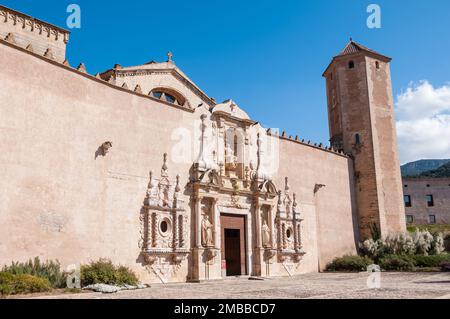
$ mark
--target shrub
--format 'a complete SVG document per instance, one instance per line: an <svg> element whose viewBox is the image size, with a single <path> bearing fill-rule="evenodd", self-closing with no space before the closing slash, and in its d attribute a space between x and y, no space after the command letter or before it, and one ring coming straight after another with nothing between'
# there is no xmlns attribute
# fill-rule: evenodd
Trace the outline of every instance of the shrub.
<svg viewBox="0 0 450 319"><path fill-rule="evenodd" d="M450 262L450 254L441 254L439 255L432 255L428 256L418 255L410 256L416 267L440 267L440 265L444 262Z"/></svg>
<svg viewBox="0 0 450 319"><path fill-rule="evenodd" d="M369 239L359 244L360 252L361 254L369 257L377 261L381 258L387 255L416 255L414 254L427 255L431 254L438 255L444 251L444 240L441 234L432 235L429 231L416 229L416 230L413 234L408 233L396 235L389 235L385 238L381 238L377 240Z"/></svg>
<svg viewBox="0 0 450 319"><path fill-rule="evenodd" d="M93 262L87 265L81 265L81 285L86 286L100 283L112 285L121 285L126 284L131 285L135 285L139 282L136 276L128 267L122 266L116 267L110 260L104 259L100 259L99 261Z"/></svg>
<svg viewBox="0 0 450 319"><path fill-rule="evenodd" d="M117 281L121 284L136 285L138 284L138 280L135 274L131 270L126 267L122 266L119 266L117 270Z"/></svg>
<svg viewBox="0 0 450 319"><path fill-rule="evenodd" d="M450 262L443 262L440 264L441 270L441 271L446 272L450 272Z"/></svg>
<svg viewBox="0 0 450 319"><path fill-rule="evenodd" d="M15 276L9 273L5 272L0 272L0 295L8 295L12 293L13 289L13 285L15 277Z"/></svg>
<svg viewBox="0 0 450 319"><path fill-rule="evenodd" d="M439 234L434 235L434 240L432 243L432 253L438 255L445 251L444 238L442 234L441 233L437 233Z"/></svg>
<svg viewBox="0 0 450 319"><path fill-rule="evenodd" d="M380 265L381 269L385 270L404 271L410 271L414 270L414 263L412 259L408 256L404 255L386 255L386 256L380 259Z"/></svg>
<svg viewBox="0 0 450 319"><path fill-rule="evenodd" d="M47 261L43 264L40 260L39 257L35 257L34 260L30 259L29 261L22 263L16 262L12 262L11 266L4 266L2 270L3 272L7 272L14 275L20 275L27 274L46 279L50 282L51 286L55 288L62 288L66 286L66 275L61 271L59 261Z"/></svg>
<svg viewBox="0 0 450 319"><path fill-rule="evenodd" d="M20 275L16 275L14 286L14 294L27 293L32 293L50 291L52 288L50 282L46 279L27 274Z"/></svg>
<svg viewBox="0 0 450 319"><path fill-rule="evenodd" d="M0 272L0 295L20 294L29 293L50 291L52 289L49 281L46 279L27 274L14 275L10 273L6 272Z"/></svg>
<svg viewBox="0 0 450 319"><path fill-rule="evenodd" d="M331 271L351 271L353 272L366 271L368 266L374 263L373 260L368 257L364 256L363 257L359 256L343 256L345 257L336 258L330 263L327 265L326 270Z"/></svg>
<svg viewBox="0 0 450 319"><path fill-rule="evenodd" d="M416 229L416 231L413 235L413 240L416 247L416 251L418 255L419 254L428 255L428 252L431 250L434 239L433 235L427 230L423 231Z"/></svg>

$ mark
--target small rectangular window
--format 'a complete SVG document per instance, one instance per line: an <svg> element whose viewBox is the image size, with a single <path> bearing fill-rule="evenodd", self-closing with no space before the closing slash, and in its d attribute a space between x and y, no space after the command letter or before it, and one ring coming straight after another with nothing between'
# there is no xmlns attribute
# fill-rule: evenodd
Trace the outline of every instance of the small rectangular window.
<svg viewBox="0 0 450 319"><path fill-rule="evenodd" d="M429 223L432 224L436 224L436 216L434 215L429 215Z"/></svg>
<svg viewBox="0 0 450 319"><path fill-rule="evenodd" d="M434 200L433 195L426 195L427 205L429 207L433 207L434 205Z"/></svg>
<svg viewBox="0 0 450 319"><path fill-rule="evenodd" d="M404 199L405 207L412 207L411 196L409 195L404 195Z"/></svg>
<svg viewBox="0 0 450 319"><path fill-rule="evenodd" d="M414 221L414 216L412 215L406 215L406 220L408 224L412 224Z"/></svg>

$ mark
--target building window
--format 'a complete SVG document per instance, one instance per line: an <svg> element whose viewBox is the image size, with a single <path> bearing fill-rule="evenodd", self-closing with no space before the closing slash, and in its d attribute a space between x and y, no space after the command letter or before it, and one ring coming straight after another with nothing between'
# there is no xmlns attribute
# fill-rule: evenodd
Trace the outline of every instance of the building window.
<svg viewBox="0 0 450 319"><path fill-rule="evenodd" d="M165 88L154 88L150 93L151 96L157 99L173 104L181 106L185 106L187 103L186 99L179 93L171 89Z"/></svg>
<svg viewBox="0 0 450 319"><path fill-rule="evenodd" d="M433 207L434 205L434 200L433 195L426 195L427 205L429 207Z"/></svg>
<svg viewBox="0 0 450 319"><path fill-rule="evenodd" d="M406 220L408 224L412 224L414 221L414 216L412 215L406 215Z"/></svg>
<svg viewBox="0 0 450 319"><path fill-rule="evenodd" d="M173 104L174 103L177 101L175 97L168 93L164 93L159 91L155 91L153 92L152 93L153 97L158 98L156 99L161 99L165 100L165 101Z"/></svg>
<svg viewBox="0 0 450 319"><path fill-rule="evenodd" d="M436 224L436 216L434 215L429 215L429 223L432 224Z"/></svg>
<svg viewBox="0 0 450 319"><path fill-rule="evenodd" d="M406 188L409 186L406 184L403 186Z"/></svg>
<svg viewBox="0 0 450 319"><path fill-rule="evenodd" d="M152 93L153 97L154 97L158 99L160 99L162 95L162 92L154 92Z"/></svg>
<svg viewBox="0 0 450 319"><path fill-rule="evenodd" d="M405 207L412 207L411 196L409 195L404 195L404 199Z"/></svg>
<svg viewBox="0 0 450 319"><path fill-rule="evenodd" d="M381 68L380 67L380 65L378 61L375 62L376 68L377 69Z"/></svg>
<svg viewBox="0 0 450 319"><path fill-rule="evenodd" d="M348 67L350 68L348 69L352 69L356 66L355 65L354 61L349 61Z"/></svg>
<svg viewBox="0 0 450 319"><path fill-rule="evenodd" d="M358 133L356 134L355 135L355 143L356 145L360 145L361 143L360 135Z"/></svg>

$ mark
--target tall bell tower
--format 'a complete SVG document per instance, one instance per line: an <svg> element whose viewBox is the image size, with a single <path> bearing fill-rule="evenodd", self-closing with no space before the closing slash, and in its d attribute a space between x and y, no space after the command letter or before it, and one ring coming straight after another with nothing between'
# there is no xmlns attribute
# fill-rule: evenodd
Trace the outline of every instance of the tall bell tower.
<svg viewBox="0 0 450 319"><path fill-rule="evenodd" d="M394 114L394 106L390 73L390 59L351 40L339 55L335 56L323 75L326 79L330 138L331 146L352 155L354 164L355 192L359 220L360 238L365 239L371 237L374 231L379 230L383 236L388 234L406 231L405 214L399 161L398 157L396 132Z"/></svg>

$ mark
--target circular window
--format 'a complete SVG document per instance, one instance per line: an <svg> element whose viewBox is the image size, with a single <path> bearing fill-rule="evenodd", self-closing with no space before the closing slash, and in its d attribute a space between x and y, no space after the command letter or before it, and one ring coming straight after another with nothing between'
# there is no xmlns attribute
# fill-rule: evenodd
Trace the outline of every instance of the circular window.
<svg viewBox="0 0 450 319"><path fill-rule="evenodd" d="M161 233L163 233L164 234L168 232L169 228L169 225L167 221L165 220L164 220L160 223L160 227Z"/></svg>

